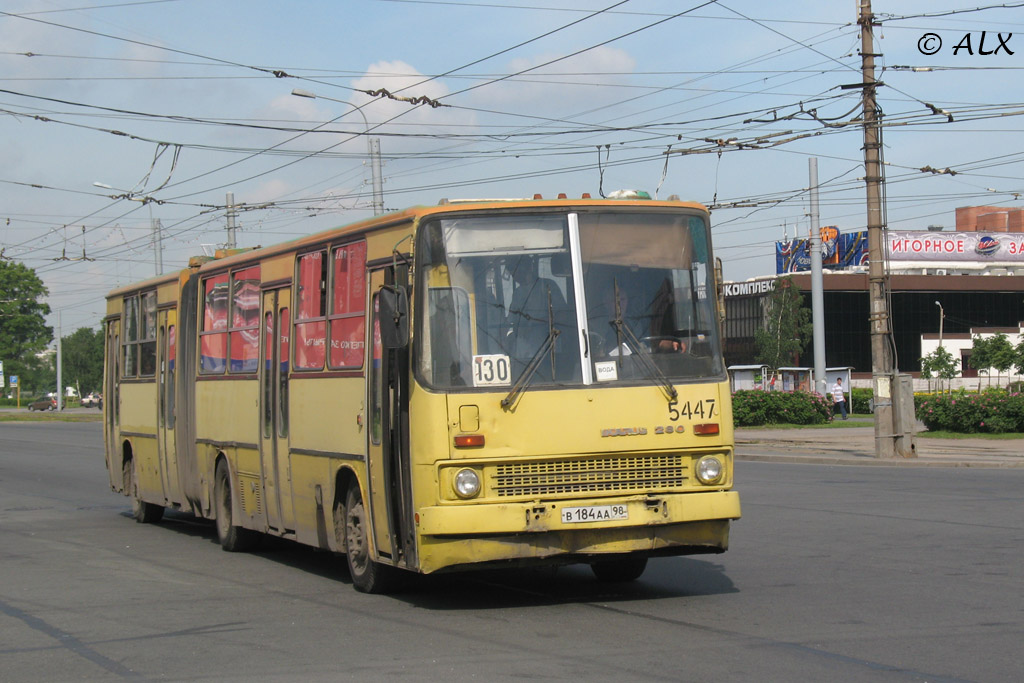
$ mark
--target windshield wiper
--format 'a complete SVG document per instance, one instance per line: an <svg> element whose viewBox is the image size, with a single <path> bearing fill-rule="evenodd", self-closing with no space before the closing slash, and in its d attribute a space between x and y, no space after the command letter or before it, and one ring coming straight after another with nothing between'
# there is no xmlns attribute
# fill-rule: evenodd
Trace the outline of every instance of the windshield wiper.
<svg viewBox="0 0 1024 683"><path fill-rule="evenodd" d="M506 410L515 403L519 395L524 391L531 381L546 353L551 350L551 361L552 379L555 374L555 366L554 343L560 331L554 327L551 293L549 288L548 293L548 317L549 327L548 334L540 346L535 352L506 397L502 399L500 406Z"/></svg>
<svg viewBox="0 0 1024 683"><path fill-rule="evenodd" d="M615 319L611 321L611 325L615 327L619 348L621 348L623 340L641 362L649 378L661 386L671 402L676 400L678 395L677 391L670 381L657 366L649 353L635 335L623 322L618 283L616 279L614 283L615 305ZM618 358L618 363L621 370L623 355L620 351Z"/></svg>

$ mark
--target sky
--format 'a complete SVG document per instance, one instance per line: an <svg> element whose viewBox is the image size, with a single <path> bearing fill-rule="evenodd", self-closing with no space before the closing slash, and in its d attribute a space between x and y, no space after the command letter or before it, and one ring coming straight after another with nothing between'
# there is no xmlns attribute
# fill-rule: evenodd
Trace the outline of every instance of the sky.
<svg viewBox="0 0 1024 683"><path fill-rule="evenodd" d="M860 95L862 81L857 1L649 0L368 0L271 2L256 0L0 0L0 256L32 267L49 288L50 324L67 335L80 327L99 327L108 290L153 276L157 261L152 225L159 220L162 268L168 273L225 244L227 193L238 206L237 246L269 245L373 216L367 136L380 140L384 211L434 204L443 198L603 195L626 188L701 202L711 208L713 242L728 281L774 274L774 242L810 231L809 159L817 159L820 223L848 231L863 229L866 219ZM891 229L953 228L957 206L1020 206L1024 187L1024 2L874 1L876 70L886 176L886 224ZM296 88L318 97L295 97Z"/></svg>

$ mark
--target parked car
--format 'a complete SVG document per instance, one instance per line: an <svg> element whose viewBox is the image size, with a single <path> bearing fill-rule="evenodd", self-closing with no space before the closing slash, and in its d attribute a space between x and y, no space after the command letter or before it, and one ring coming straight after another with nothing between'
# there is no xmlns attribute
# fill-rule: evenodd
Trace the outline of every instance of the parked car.
<svg viewBox="0 0 1024 683"><path fill-rule="evenodd" d="M39 411L48 410L56 410L57 406L57 402L55 398L49 397L44 397L29 403L27 407L29 411L41 410Z"/></svg>
<svg viewBox="0 0 1024 683"><path fill-rule="evenodd" d="M102 407L102 396L98 393L94 392L82 397L81 402L81 407Z"/></svg>

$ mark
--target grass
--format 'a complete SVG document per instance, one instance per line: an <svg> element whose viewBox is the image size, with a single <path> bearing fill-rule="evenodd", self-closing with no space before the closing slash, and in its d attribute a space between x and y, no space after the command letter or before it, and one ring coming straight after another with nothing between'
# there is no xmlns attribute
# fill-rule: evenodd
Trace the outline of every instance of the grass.
<svg viewBox="0 0 1024 683"><path fill-rule="evenodd" d="M850 418L863 418L859 420L853 419L846 421L840 419L824 424L802 425L782 423L757 426L736 427L737 431L758 429L759 430L829 429L839 429L857 427L869 427L873 425L871 414L851 415ZM1017 432L1001 433L965 433L946 431L920 431L915 433L915 438L954 439L952 440L974 439L1001 440L1024 440L1024 433Z"/></svg>
<svg viewBox="0 0 1024 683"><path fill-rule="evenodd" d="M0 411L0 422L100 422L103 418L103 413L98 411L94 413L62 413L54 411L29 411L24 408L19 411Z"/></svg>
<svg viewBox="0 0 1024 683"><path fill-rule="evenodd" d="M844 421L840 418L836 419L831 422L816 424L801 424L781 423L752 426L735 427L738 430L752 429L773 430L806 429L839 429L870 426L872 423L870 414L862 415L856 415L850 414L850 420ZM854 418L865 418L860 421Z"/></svg>
<svg viewBox="0 0 1024 683"><path fill-rule="evenodd" d="M954 439L958 440L969 439L1002 440L1017 440L1024 439L1024 433L1018 432L992 433L964 433L936 430L938 431L927 431L919 432L914 436L918 437L929 438Z"/></svg>

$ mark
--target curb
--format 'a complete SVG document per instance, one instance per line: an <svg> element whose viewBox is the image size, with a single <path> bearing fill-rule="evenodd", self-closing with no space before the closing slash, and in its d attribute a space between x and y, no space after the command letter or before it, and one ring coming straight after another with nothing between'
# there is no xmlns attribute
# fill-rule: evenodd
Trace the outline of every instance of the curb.
<svg viewBox="0 0 1024 683"><path fill-rule="evenodd" d="M1020 468L1024 466L1024 455L993 454L975 449L936 449L936 452L912 458L901 458L885 459L875 458L873 453L857 448L831 448L826 445L814 444L804 441L783 438L779 439L739 439L735 444L734 456L736 460L798 464L814 464L851 466L922 467ZM774 453L778 449L783 449L784 453ZM758 450L762 452L753 453L749 450Z"/></svg>
<svg viewBox="0 0 1024 683"><path fill-rule="evenodd" d="M916 458L882 459L864 456L839 457L747 454L736 452L734 456L736 461L768 462L786 464L806 464L842 466L891 467L959 468L1007 469L1024 467L1024 462L1009 461L1005 462L982 461L940 460Z"/></svg>

